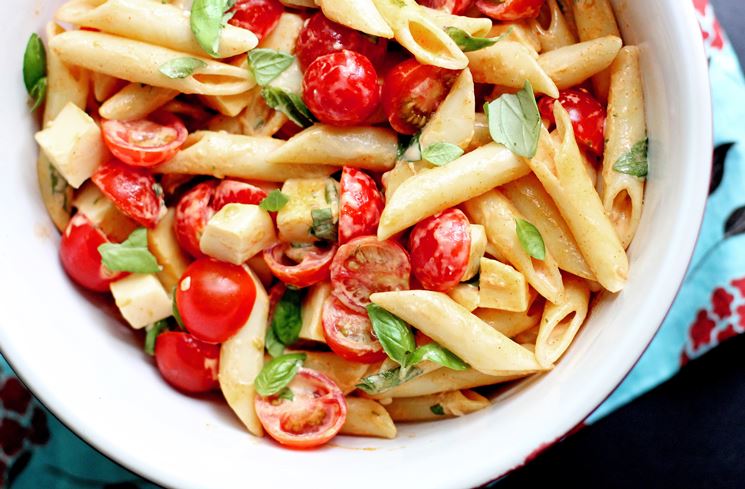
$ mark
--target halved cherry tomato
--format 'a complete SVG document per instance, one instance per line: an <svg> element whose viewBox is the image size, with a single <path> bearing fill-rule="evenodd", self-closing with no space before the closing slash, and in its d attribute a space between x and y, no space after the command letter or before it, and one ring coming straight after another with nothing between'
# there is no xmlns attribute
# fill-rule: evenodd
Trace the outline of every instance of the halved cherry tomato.
<svg viewBox="0 0 745 489"><path fill-rule="evenodd" d="M279 243L268 249L264 250L263 255L265 262L275 276L285 284L300 288L306 287L325 280L329 277L329 272L332 260L337 249L335 245L324 249L314 246L303 247L295 253L301 255L298 263L288 264L287 254L292 250L291 245L287 243Z"/></svg>
<svg viewBox="0 0 745 489"><path fill-rule="evenodd" d="M196 261L189 266L182 276L176 291L176 303L185 328L198 339L208 343L222 343L234 335L247 321L252 311L256 296L256 287L249 274L243 267L211 259L205 258Z"/></svg>
<svg viewBox="0 0 745 489"><path fill-rule="evenodd" d="M98 250L99 246L109 242L103 232L93 225L85 215L77 213L70 221L62 237L60 245L60 257L63 267L69 276L78 284L93 291L100 292L108 291L110 283L126 275L120 272L113 272L107 269L102 263L102 257Z"/></svg>
<svg viewBox="0 0 745 489"><path fill-rule="evenodd" d="M269 435L281 444L296 448L312 448L326 443L338 433L346 420L347 408L343 393L335 383L325 375L310 369L301 368L288 386L292 394L292 399L281 398L277 395L266 397L256 395L255 410L262 425Z"/></svg>
<svg viewBox="0 0 745 489"><path fill-rule="evenodd" d="M225 205L233 203L259 205L268 195L266 191L261 188L251 184L234 180L224 180L220 182L215 190L215 194L212 202L212 206L215 212L219 212Z"/></svg>
<svg viewBox="0 0 745 489"><path fill-rule="evenodd" d="M318 57L343 50L349 50L365 55L376 67L382 62L387 50L387 39L367 35L355 30L332 21L319 12L312 16L301 31L296 44L296 54L302 68L306 69Z"/></svg>
<svg viewBox="0 0 745 489"><path fill-rule="evenodd" d="M103 139L112 154L124 163L135 166L150 167L155 166L168 160L176 154L185 141L188 135L188 131L181 120L169 112L162 112L151 115L148 119L142 119L130 121L102 120Z"/></svg>
<svg viewBox="0 0 745 489"><path fill-rule="evenodd" d="M344 50L322 56L311 63L305 72L303 80L303 99L311 112L322 122L338 126L359 125L372 115L380 102L380 88L376 71L370 60L364 55L348 50Z"/></svg>
<svg viewBox="0 0 745 489"><path fill-rule="evenodd" d="M504 21L512 21L537 17L545 1L546 0L477 0L476 4L479 10L485 15L494 19Z"/></svg>
<svg viewBox="0 0 745 489"><path fill-rule="evenodd" d="M414 59L410 59L399 64L388 73L385 78L382 91L382 98L384 110L393 129L402 134L415 134L426 124L429 118L437 109L448 94L459 72L429 65L423 65Z"/></svg>
<svg viewBox="0 0 745 489"><path fill-rule="evenodd" d="M219 387L218 378L218 370L220 350L219 345L209 344L201 341L192 335L182 332L164 332L157 337L155 345L155 360L160 373L167 382L177 389L187 393L202 393L211 391Z"/></svg>
<svg viewBox="0 0 745 489"><path fill-rule="evenodd" d="M154 228L166 211L162 193L157 191L156 182L154 178L147 170L126 165L116 160L112 160L99 167L92 177L93 182L97 185L104 195L111 199L120 211L140 224L149 228Z"/></svg>
<svg viewBox="0 0 745 489"><path fill-rule="evenodd" d="M399 244L393 241L378 241L375 236L357 237L340 247L331 265L332 294L350 309L364 313L366 306L370 304L370 295L377 292L408 290L411 267L408 254Z"/></svg>
<svg viewBox="0 0 745 489"><path fill-rule="evenodd" d="M339 242L343 244L356 237L375 234L385 205L382 195L378 190L374 180L364 172L355 168L344 167L341 178L341 187L339 221Z"/></svg>
<svg viewBox="0 0 745 489"><path fill-rule="evenodd" d="M371 323L367 314L354 311L343 305L337 298L331 296L324 302L322 320L324 336L328 345L334 353L347 360L356 362L372 364L384 360L387 356L380 343L374 335Z"/></svg>
<svg viewBox="0 0 745 489"><path fill-rule="evenodd" d="M249 30L255 34L260 41L273 30L277 25L284 10L283 5L277 0L237 0L233 8L228 12L233 14L228 23L235 26Z"/></svg>
<svg viewBox="0 0 745 489"><path fill-rule="evenodd" d="M470 234L469 221L463 212L457 209L449 209L426 219L418 223L411 232L409 240L409 246L413 273L425 289L436 291L445 292L451 289L460 282L468 267L470 250Z"/></svg>
<svg viewBox="0 0 745 489"><path fill-rule="evenodd" d="M571 120L577 141L585 146L597 155L602 155L604 146L604 134L606 115L606 111L602 104L586 91L577 89L568 89L560 92L560 97L556 99L545 97L539 101L540 116L555 125L554 108L554 103L557 99L568 113Z"/></svg>
<svg viewBox="0 0 745 489"><path fill-rule="evenodd" d="M444 11L458 15L463 14L473 2L473 0L417 0L419 4L427 7Z"/></svg>

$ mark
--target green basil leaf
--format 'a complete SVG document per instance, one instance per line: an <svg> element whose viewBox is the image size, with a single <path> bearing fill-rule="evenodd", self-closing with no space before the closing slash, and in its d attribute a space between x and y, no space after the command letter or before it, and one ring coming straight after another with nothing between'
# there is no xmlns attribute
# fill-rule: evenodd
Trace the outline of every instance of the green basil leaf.
<svg viewBox="0 0 745 489"><path fill-rule="evenodd" d="M291 120L300 127L307 128L314 124L316 120L299 95L286 92L280 88L267 86L261 89L261 94L268 106L278 111L283 113Z"/></svg>
<svg viewBox="0 0 745 489"><path fill-rule="evenodd" d="M392 369L381 372L362 378L356 387L369 394L378 394L409 381L423 374L423 370L416 367L412 367L405 369L401 369L400 366Z"/></svg>
<svg viewBox="0 0 745 489"><path fill-rule="evenodd" d="M294 399L294 394L292 390L288 387L286 387L276 396L280 399L284 400L293 401Z"/></svg>
<svg viewBox="0 0 745 489"><path fill-rule="evenodd" d="M168 330L168 324L166 320L161 320L153 324L148 327L145 340L144 349L145 353L150 356L154 356L155 352L155 345L157 337L162 333Z"/></svg>
<svg viewBox="0 0 745 489"><path fill-rule="evenodd" d="M176 294L176 289L174 288L172 295L172 314L177 324L182 331L187 331L179 311L177 303Z"/></svg>
<svg viewBox="0 0 745 489"><path fill-rule="evenodd" d="M31 108L32 112L39 108L44 101L46 97L48 86L48 79L45 77L40 79L30 92L30 96L34 102Z"/></svg>
<svg viewBox="0 0 745 489"><path fill-rule="evenodd" d="M648 173L648 138L639 141L633 145L630 151L623 155L614 163L613 167L614 171L642 178L646 177Z"/></svg>
<svg viewBox="0 0 745 489"><path fill-rule="evenodd" d="M265 86L275 79L291 65L295 59L294 56L271 49L260 48L249 51L248 60L249 71L252 73L257 84L261 86Z"/></svg>
<svg viewBox="0 0 745 489"><path fill-rule="evenodd" d="M544 260L546 255L545 245L542 237L538 229L531 223L522 219L516 218L516 230L519 241L524 250L532 257L540 260Z"/></svg>
<svg viewBox="0 0 745 489"><path fill-rule="evenodd" d="M288 347L297 341L302 326L301 305L302 291L287 288L282 298L275 307L274 313L271 324L271 328L279 341Z"/></svg>
<svg viewBox="0 0 745 489"><path fill-rule="evenodd" d="M417 348L410 358L409 363L415 365L422 361L426 360L437 363L452 370L462 371L468 369L468 365L464 361L454 354L437 343L430 343L418 348Z"/></svg>
<svg viewBox="0 0 745 489"><path fill-rule="evenodd" d="M289 198L283 193L279 190L272 190L265 199L263 199L259 205L259 207L269 212L276 212L280 210L289 202Z"/></svg>
<svg viewBox="0 0 745 489"><path fill-rule="evenodd" d="M147 245L147 230L144 228L139 228L130 235L127 240L120 244L112 243L105 243L98 247L98 250L101 255L103 264L111 271L122 271L134 273L158 273L161 269L156 259L150 252Z"/></svg>
<svg viewBox="0 0 745 489"><path fill-rule="evenodd" d="M337 224L334 220L333 211L329 208L325 208L323 209L313 209L311 212L312 222L312 226L310 230L311 235L323 241L335 242L338 238L338 231Z"/></svg>
<svg viewBox="0 0 745 489"><path fill-rule="evenodd" d="M33 96L32 91L37 85L41 79L45 78L47 72L45 47L40 37L34 33L29 38L25 51L23 61L23 73L24 83L28 93Z"/></svg>
<svg viewBox="0 0 745 489"><path fill-rule="evenodd" d="M493 45L500 41L512 31L512 27L501 35L495 38L486 38L474 37L464 30L452 26L445 28L445 31L464 53L469 52L476 51Z"/></svg>
<svg viewBox="0 0 745 489"><path fill-rule="evenodd" d="M285 388L293 379L307 357L306 353L294 353L277 357L265 364L255 380L255 387L258 394L265 397L277 394Z"/></svg>
<svg viewBox="0 0 745 489"><path fill-rule="evenodd" d="M490 135L495 142L502 144L516 154L528 158L533 158L537 152L541 123L541 118L530 81L526 81L523 89L515 94L504 94L497 99L485 105L485 112L488 119Z"/></svg>
<svg viewBox="0 0 745 489"><path fill-rule="evenodd" d="M181 79L189 77L198 69L203 68L208 65L202 60L191 57L182 57L173 59L160 66L159 71L166 76L172 79Z"/></svg>
<svg viewBox="0 0 745 489"><path fill-rule="evenodd" d="M190 19L191 30L200 46L209 54L214 57L218 56L219 45L221 33L225 25L232 15L226 13L231 9L236 0L193 0Z"/></svg>
<svg viewBox="0 0 745 489"><path fill-rule="evenodd" d="M440 416L444 416L445 414L443 406L441 404L437 404L430 407L430 411L434 414Z"/></svg>
<svg viewBox="0 0 745 489"><path fill-rule="evenodd" d="M421 153L422 159L438 166L443 166L457 159L465 153L459 146L449 143L439 142L441 143L434 143L425 148Z"/></svg>
<svg viewBox="0 0 745 489"><path fill-rule="evenodd" d="M409 356L413 353L416 348L415 338L409 326L403 321L376 304L369 304L367 308L368 315L371 321L373 329L384 350L389 357L404 367L409 365Z"/></svg>
<svg viewBox="0 0 745 489"><path fill-rule="evenodd" d="M285 349L285 345L280 342L275 333L273 327L268 327L265 338L265 347L270 356L275 358L284 354Z"/></svg>

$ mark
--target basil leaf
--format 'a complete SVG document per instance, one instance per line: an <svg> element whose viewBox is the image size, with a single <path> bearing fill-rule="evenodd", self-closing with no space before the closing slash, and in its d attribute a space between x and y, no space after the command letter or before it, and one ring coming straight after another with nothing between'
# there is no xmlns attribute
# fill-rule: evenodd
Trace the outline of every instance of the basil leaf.
<svg viewBox="0 0 745 489"><path fill-rule="evenodd" d="M23 59L23 75L25 87L29 93L35 88L41 79L46 77L47 72L45 47L42 40L37 34L33 33L28 40Z"/></svg>
<svg viewBox="0 0 745 489"><path fill-rule="evenodd" d="M218 56L219 45L221 32L232 15L225 13L233 7L235 0L194 0L192 6L190 20L191 29L199 45L209 54L214 57Z"/></svg>
<svg viewBox="0 0 745 489"><path fill-rule="evenodd" d="M369 304L367 308L368 315L371 321L373 329L384 350L389 357L404 367L409 365L409 356L416 350L416 345L413 333L407 324L399 318L395 316L376 304Z"/></svg>
<svg viewBox="0 0 745 489"><path fill-rule="evenodd" d="M362 378L356 387L369 394L378 394L409 381L423 374L423 370L416 367L411 367L403 370L399 367L398 367Z"/></svg>
<svg viewBox="0 0 745 489"><path fill-rule="evenodd" d="M260 48L252 50L248 56L248 61L249 71L252 73L257 84L261 86L265 86L275 79L291 65L295 59L294 56L271 49Z"/></svg>
<svg viewBox="0 0 745 489"><path fill-rule="evenodd" d="M485 112L488 119L490 135L495 142L503 144L515 154L528 158L534 157L537 151L541 124L541 118L531 84L527 80L523 89L515 94L504 94L497 99L485 105Z"/></svg>
<svg viewBox="0 0 745 489"><path fill-rule="evenodd" d="M646 177L648 173L648 138L639 141L633 145L630 151L623 155L614 163L613 168L617 172L622 173L642 178Z"/></svg>
<svg viewBox="0 0 745 489"><path fill-rule="evenodd" d="M445 414L443 406L441 404L437 404L430 407L430 411L434 414L440 416L444 416Z"/></svg>
<svg viewBox="0 0 745 489"><path fill-rule="evenodd" d="M31 108L32 112L39 108L44 101L46 97L48 86L48 79L45 77L40 79L30 92L30 96L34 102Z"/></svg>
<svg viewBox="0 0 745 489"><path fill-rule="evenodd" d="M501 35L495 38L487 38L473 37L467 32L456 27L445 27L445 31L464 53L469 52L476 51L493 45L500 41L512 31L512 27Z"/></svg>
<svg viewBox="0 0 745 489"><path fill-rule="evenodd" d="M307 128L314 124L316 120L299 95L286 92L280 88L267 86L261 89L261 94L268 106L278 111L283 113L291 120L300 127Z"/></svg>
<svg viewBox="0 0 745 489"><path fill-rule="evenodd" d="M284 389L293 379L307 357L306 353L295 353L281 356L274 359L265 364L255 380L255 384L256 392L262 396L270 396L278 393Z"/></svg>
<svg viewBox="0 0 745 489"><path fill-rule="evenodd" d="M275 358L284 354L285 349L285 345L280 342L275 333L273 328L270 326L267 330L265 338L265 347L270 356Z"/></svg>
<svg viewBox="0 0 745 489"><path fill-rule="evenodd" d="M186 331L186 328L184 324L178 308L176 296L176 292L175 287L172 294L172 314L177 324L181 330Z"/></svg>
<svg viewBox="0 0 745 489"><path fill-rule="evenodd" d="M168 325L166 320L161 320L148 327L145 340L144 349L145 353L150 356L154 356L155 352L155 345L157 337L162 333L168 330Z"/></svg>
<svg viewBox="0 0 745 489"><path fill-rule="evenodd" d="M191 57L182 57L173 59L160 66L159 71L166 76L172 79L182 79L191 76L196 70L207 66L207 63L199 59Z"/></svg>
<svg viewBox="0 0 745 489"><path fill-rule="evenodd" d="M338 238L338 231L336 222L334 220L333 211L329 208L325 208L323 209L314 209L311 211L311 215L313 223L310 232L312 236L324 241L335 242Z"/></svg>
<svg viewBox="0 0 745 489"><path fill-rule="evenodd" d="M449 143L440 142L431 144L421 152L422 159L438 166L443 166L457 159L465 153L459 146Z"/></svg>
<svg viewBox="0 0 745 489"><path fill-rule="evenodd" d="M546 255L545 245L542 237L539 231L534 225L527 221L522 219L516 218L516 230L519 241L522 247L530 256L539 260L544 260Z"/></svg>
<svg viewBox="0 0 745 489"><path fill-rule="evenodd" d="M106 243L99 246L98 250L101 255L103 265L112 271L122 271L134 273L158 273L161 269L156 259L150 252L147 245L147 230L144 228L139 228L130 235L127 240L120 244L112 243Z"/></svg>
<svg viewBox="0 0 745 489"><path fill-rule="evenodd" d="M430 343L416 349L409 360L410 365L415 365L424 360L432 361L450 369L460 371L466 370L468 366L464 361L454 354L437 343Z"/></svg>
<svg viewBox="0 0 745 489"><path fill-rule="evenodd" d="M293 401L294 399L294 394L292 390L288 387L286 387L278 394L278 398L284 400Z"/></svg>
<svg viewBox="0 0 745 489"><path fill-rule="evenodd" d="M301 309L301 299L302 293L298 290L287 288L282 298L278 303L275 309L271 324L271 328L279 341L284 345L289 346L297 341L302 326Z"/></svg>
<svg viewBox="0 0 745 489"><path fill-rule="evenodd" d="M272 190L265 199L263 199L259 205L259 207L269 212L276 212L280 210L289 202L289 198L283 193L279 190Z"/></svg>

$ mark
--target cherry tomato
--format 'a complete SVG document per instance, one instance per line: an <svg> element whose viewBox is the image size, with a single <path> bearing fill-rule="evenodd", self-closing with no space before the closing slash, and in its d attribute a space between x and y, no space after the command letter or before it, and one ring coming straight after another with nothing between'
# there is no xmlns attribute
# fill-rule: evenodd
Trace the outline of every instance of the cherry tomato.
<svg viewBox="0 0 745 489"><path fill-rule="evenodd" d="M345 167L342 172L341 181L340 211L339 218L339 242L343 244L356 237L375 234L384 206L384 200L373 179L361 170L349 167Z"/></svg>
<svg viewBox="0 0 745 489"><path fill-rule="evenodd" d="M419 4L427 7L444 11L458 15L463 14L473 2L473 0L417 0Z"/></svg>
<svg viewBox="0 0 745 489"><path fill-rule="evenodd" d="M338 433L346 420L347 408L343 393L335 383L325 375L310 369L301 368L288 386L293 395L291 399L281 398L277 395L266 397L257 395L255 401L255 410L262 425L269 435L281 444L296 448L312 448L326 443Z"/></svg>
<svg viewBox="0 0 745 489"><path fill-rule="evenodd" d="M385 76L382 92L382 99L384 110L393 129L402 134L415 134L423 127L448 94L459 72L428 65L424 65L413 59L408 59L395 67Z"/></svg>
<svg viewBox="0 0 745 489"><path fill-rule="evenodd" d="M387 39L367 35L332 21L319 12L311 17L299 34L296 46L296 54L301 66L304 70L318 57L343 50L350 50L366 56L375 66L379 66L385 56L387 48Z"/></svg>
<svg viewBox="0 0 745 489"><path fill-rule="evenodd" d="M277 25L284 10L283 5L277 0L237 0L234 7L228 12L234 14L228 22L232 25L249 30L255 34L260 41L271 32Z"/></svg>
<svg viewBox="0 0 745 489"><path fill-rule="evenodd" d="M411 266L407 252L397 243L393 241L379 241L373 236L357 237L340 247L331 265L332 294L350 309L364 313L366 307L370 302L370 295L377 292L408 290Z"/></svg>
<svg viewBox="0 0 745 489"><path fill-rule="evenodd" d="M347 360L356 362L372 364L384 360L387 356L380 343L374 335L371 323L367 314L354 311L346 307L336 298L332 296L324 302L322 320L324 336L328 345L334 353Z"/></svg>
<svg viewBox="0 0 745 489"><path fill-rule="evenodd" d="M494 19L504 21L514 21L524 19L534 18L538 16L545 0L477 0L476 5L483 14Z"/></svg>
<svg viewBox="0 0 745 489"><path fill-rule="evenodd" d="M332 260L336 251L336 246L324 249L312 245L298 250L302 256L299 262L295 264L288 264L287 255L291 250L291 245L287 243L279 243L268 249L264 250L263 255L265 261L272 272L277 278L286 284L299 288L303 288L328 279Z"/></svg>
<svg viewBox="0 0 745 489"><path fill-rule="evenodd" d="M186 329L198 339L210 343L222 343L234 335L247 321L252 311L256 296L256 287L249 274L243 267L207 258L203 258L192 263L182 276L176 291L176 303Z"/></svg>
<svg viewBox="0 0 745 489"><path fill-rule="evenodd" d="M568 113L571 120L577 141L585 146L597 155L602 155L604 146L604 132L606 116L606 109L586 91L575 89L568 89L560 92L559 100L545 97L539 101L539 107L542 118L549 120L551 124L556 124L553 111L555 101L558 100Z"/></svg>
<svg viewBox="0 0 745 489"><path fill-rule="evenodd" d="M67 273L77 284L93 291L100 292L108 291L111 282L124 276L125 274L108 270L102 263L102 259L97 247L109 242L103 232L93 225L85 215L78 213L70 221L62 237L60 245L60 257L63 267Z"/></svg>
<svg viewBox="0 0 745 489"><path fill-rule="evenodd" d="M135 166L150 167L155 166L168 160L176 154L187 138L188 132L182 121L172 114L167 112L163 112L152 115L149 119L141 119L132 121L102 120L103 140L113 155L124 163Z"/></svg>
<svg viewBox="0 0 745 489"><path fill-rule="evenodd" d="M322 56L311 63L305 72L303 80L303 99L310 110L320 121L328 124L340 126L359 125L372 115L380 102L380 88L376 71L369 59L363 55L352 51L344 50Z"/></svg>
<svg viewBox="0 0 745 489"><path fill-rule="evenodd" d="M164 332L157 337L155 345L155 360L160 373L167 382L177 389L187 393L202 393L211 391L219 387L218 378L218 370L220 350L219 346L206 343L201 341L192 335L182 332Z"/></svg>
<svg viewBox="0 0 745 489"><path fill-rule="evenodd" d="M413 273L425 289L444 292L451 289L460 282L468 267L470 250L470 234L469 221L463 212L457 209L449 209L418 223L410 233L409 244Z"/></svg>
<svg viewBox="0 0 745 489"><path fill-rule="evenodd" d="M266 191L258 187L248 183L234 180L222 180L215 189L215 194L211 204L215 212L219 212L225 205L233 203L255 205L259 205L268 195Z"/></svg>
<svg viewBox="0 0 745 489"><path fill-rule="evenodd" d="M157 191L156 181L147 170L129 166L115 160L111 160L99 167L92 177L93 181L106 196L113 201L117 208L123 213L145 227L154 228L166 211L162 193Z"/></svg>

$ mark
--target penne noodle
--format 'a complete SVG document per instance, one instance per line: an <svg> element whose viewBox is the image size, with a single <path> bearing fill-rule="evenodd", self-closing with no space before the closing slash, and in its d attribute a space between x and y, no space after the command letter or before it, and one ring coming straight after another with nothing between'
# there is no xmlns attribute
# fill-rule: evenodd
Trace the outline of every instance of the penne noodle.
<svg viewBox="0 0 745 489"><path fill-rule="evenodd" d="M602 197L605 210L615 228L624 248L628 247L636 232L641 217L644 195L644 179L618 172L613 169L614 164L647 137L642 80L639 65L639 51L637 47L624 47L611 68L611 83L605 133L606 142L602 173Z"/></svg>
<svg viewBox="0 0 745 489"><path fill-rule="evenodd" d="M207 54L197 41L191 29L189 16L184 14L178 7L158 1L146 0L72 0L62 5L55 15L57 20L83 27L96 29L100 31L194 55L203 56ZM257 46L258 41L255 35L248 30L226 24L222 30L217 53L219 58L230 57L247 52Z"/></svg>
<svg viewBox="0 0 745 489"><path fill-rule="evenodd" d="M261 95L261 87L256 87L245 94L248 101L246 109L242 113L235 117L227 117L219 114L208 123L208 129L211 131L225 131L234 134L253 136L263 136L270 137L277 133L289 119L284 114L269 107Z"/></svg>
<svg viewBox="0 0 745 489"><path fill-rule="evenodd" d="M325 16L331 20L348 27L362 32L371 35L390 39L394 37L394 32L379 11L373 0L316 0L316 2L321 8Z"/></svg>
<svg viewBox="0 0 745 489"><path fill-rule="evenodd" d="M147 232L148 248L152 254L156 257L158 263L161 267L161 271L157 273L158 278L166 291L170 293L174 290L191 261L188 257L182 250L177 240L174 227L175 223L175 209L169 209L168 213L159 221L156 227ZM124 241L125 237L120 241Z"/></svg>
<svg viewBox="0 0 745 489"><path fill-rule="evenodd" d="M206 65L191 76L181 79L170 78L159 71L162 65L174 59L186 56L186 54L162 47L117 37L99 32L83 31L71 31L56 36L49 42L49 47L65 62L132 82L173 89L183 93L192 93L206 95L230 95L245 92L255 84L247 71L231 65L204 58L200 58Z"/></svg>
<svg viewBox="0 0 745 489"><path fill-rule="evenodd" d="M574 11L572 6L573 0L557 0L559 7L564 15L565 19L570 31L577 40L579 38Z"/></svg>
<svg viewBox="0 0 745 489"><path fill-rule="evenodd" d="M489 129L488 121L486 115L481 112L477 112L475 115L473 136L465 152L470 152L493 141Z"/></svg>
<svg viewBox="0 0 745 489"><path fill-rule="evenodd" d="M302 325L298 338L326 343L322 321L324 303L331 293L331 286L329 282L321 282L309 287L306 294L301 303L301 311Z"/></svg>
<svg viewBox="0 0 745 489"><path fill-rule="evenodd" d="M607 36L559 48L541 55L538 61L543 70L549 75L559 89L566 89L580 84L586 80L608 68L616 57L622 45L621 37Z"/></svg>
<svg viewBox="0 0 745 489"><path fill-rule="evenodd" d="M121 89L125 82L116 78L96 72L92 72L91 77L94 97L97 102L102 102L108 99L118 91Z"/></svg>
<svg viewBox="0 0 745 489"><path fill-rule="evenodd" d="M480 303L479 288L478 286L470 284L461 283L457 285L449 291L447 293L450 298L470 312L471 312L478 308Z"/></svg>
<svg viewBox="0 0 745 489"><path fill-rule="evenodd" d="M443 29L450 27L454 27L464 31L470 35L476 37L483 37L488 36L492 26L492 21L487 18L476 18L451 14L443 10L436 9L420 6L420 10L423 15L432 21Z"/></svg>
<svg viewBox="0 0 745 489"><path fill-rule="evenodd" d="M397 431L396 427L387 410L379 403L374 400L355 397L346 397L347 409L347 414L345 422L340 431L341 434L350 435L365 436L392 439L396 437Z"/></svg>
<svg viewBox="0 0 745 489"><path fill-rule="evenodd" d="M541 44L539 39L533 28L525 21L510 22L495 24L487 37L493 37L504 36L503 40L521 43L528 48L535 57L541 50Z"/></svg>
<svg viewBox="0 0 745 489"><path fill-rule="evenodd" d="M279 0L283 5L294 8L317 8L318 6L314 0Z"/></svg>
<svg viewBox="0 0 745 489"><path fill-rule="evenodd" d="M565 277L565 294L563 300L557 304L547 303L544 309L537 337L535 341L535 355L538 362L545 367L553 365L564 354L587 317L590 295L589 289L583 280L572 277Z"/></svg>
<svg viewBox="0 0 745 489"><path fill-rule="evenodd" d="M524 160L503 146L495 143L490 143L446 165L422 172L403 182L387 202L381 217L377 238L384 240L431 215L464 202L493 188L526 175L529 171Z"/></svg>
<svg viewBox="0 0 745 489"><path fill-rule="evenodd" d="M488 407L490 403L488 399L471 390L458 390L418 397L402 398L397 398L384 407L394 421L406 422L423 421L431 421L466 415Z"/></svg>
<svg viewBox="0 0 745 489"><path fill-rule="evenodd" d="M509 338L513 338L522 333L538 325L540 321L545 302L532 288L529 309L522 312L517 312L505 311L497 309L490 309L480 308L475 310L473 314Z"/></svg>
<svg viewBox="0 0 745 489"><path fill-rule="evenodd" d="M130 83L102 104L99 110L99 115L105 119L116 120L134 120L144 118L153 112L160 108L173 99L178 95L178 91L166 88L155 87L138 83Z"/></svg>
<svg viewBox="0 0 745 489"><path fill-rule="evenodd" d="M219 178L230 177L275 182L282 182L291 178L302 178L325 177L337 171L338 167L321 165L287 164L269 163L266 158L284 143L279 140L270 138L235 135L219 132L200 131L190 135L180 151L169 161L152 169L155 173L175 174L209 175Z"/></svg>
<svg viewBox="0 0 745 489"><path fill-rule="evenodd" d="M259 48L271 49L294 55L298 37L304 25L304 19L299 15L285 11L281 16L277 25L259 44Z"/></svg>
<svg viewBox="0 0 745 489"><path fill-rule="evenodd" d="M237 116L248 106L249 100L248 93L244 92L232 95L218 95L216 96L204 95L200 97L203 103L209 107L226 116L231 117ZM248 61L247 57L240 56L232 59L229 63L231 65L247 71L248 69Z"/></svg>
<svg viewBox="0 0 745 489"><path fill-rule="evenodd" d="M539 21L535 21L534 28L540 42L543 54L547 52L576 43L577 39L575 35L572 31L568 22L557 1L558 0L548 0L545 8L547 9L550 21L546 29L541 25Z"/></svg>
<svg viewBox="0 0 745 489"><path fill-rule="evenodd" d="M529 289L525 276L510 266L499 261L486 258L481 258L479 285L479 295L478 306L488 308L518 312L527 311L529 304Z"/></svg>
<svg viewBox="0 0 745 489"><path fill-rule="evenodd" d="M398 161L395 167L391 170L382 175L382 181L385 191L386 202L390 200L392 196L401 184L413 176L419 173L431 170L431 165L423 161L414 162L402 161Z"/></svg>
<svg viewBox="0 0 745 489"><path fill-rule="evenodd" d="M421 131L419 141L422 149L436 143L450 143L465 149L469 146L474 134L475 114L475 99L473 78L470 71L467 67L460 74L453 85L448 95L435 112ZM455 125L452 121L459 121Z"/></svg>
<svg viewBox="0 0 745 489"><path fill-rule="evenodd" d="M573 3L573 12L580 41L587 41L606 36L622 37L620 33L612 7L609 0L575 0ZM593 83L595 94L603 104L607 99L610 83L610 74L607 70L596 75L593 79Z"/></svg>
<svg viewBox="0 0 745 489"><path fill-rule="evenodd" d="M316 352L306 351L307 358L304 363L304 367L315 370L329 377L342 391L345 395L355 390L356 386L367 371L369 365L361 363L348 361L330 352Z"/></svg>

